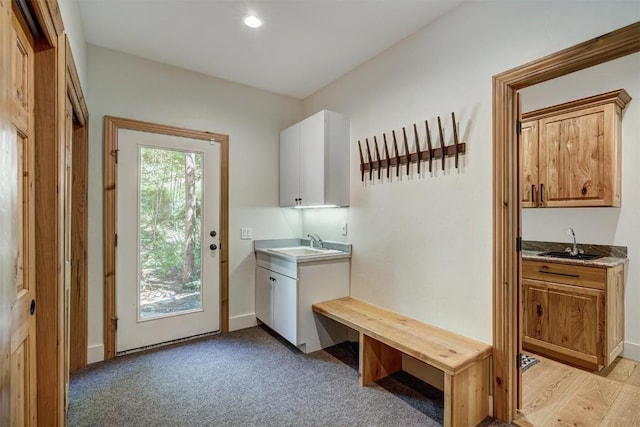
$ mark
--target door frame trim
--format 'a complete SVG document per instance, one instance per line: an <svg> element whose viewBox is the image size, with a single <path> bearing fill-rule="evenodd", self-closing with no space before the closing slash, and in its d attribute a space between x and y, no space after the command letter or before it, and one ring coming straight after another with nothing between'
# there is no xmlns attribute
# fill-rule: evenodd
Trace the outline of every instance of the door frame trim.
<svg viewBox="0 0 640 427"><path fill-rule="evenodd" d="M640 51L640 21L630 25L493 76L493 391L493 415L504 422L512 422L517 412L517 398L519 393L517 381L516 358L518 338L516 328L518 306L517 299L521 279L518 273L520 255L516 250L517 226L521 208L520 191L517 184L518 180L516 134L516 92L521 89Z"/></svg>
<svg viewBox="0 0 640 427"><path fill-rule="evenodd" d="M220 155L220 326L221 332L227 332L229 325L228 290L228 255L229 251L228 238L228 190L229 164L228 135L204 131L197 131L184 128L104 115L103 171L104 259L104 357L105 361L116 356L116 251L115 244L117 225L116 211L117 189L117 174L118 130L123 129L182 137L207 141L215 140L221 144Z"/></svg>

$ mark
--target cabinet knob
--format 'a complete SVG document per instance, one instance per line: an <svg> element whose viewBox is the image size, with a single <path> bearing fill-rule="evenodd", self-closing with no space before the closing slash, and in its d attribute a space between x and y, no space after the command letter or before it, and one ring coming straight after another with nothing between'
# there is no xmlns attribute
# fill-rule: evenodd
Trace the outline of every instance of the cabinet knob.
<svg viewBox="0 0 640 427"><path fill-rule="evenodd" d="M582 195L586 195L588 190L587 189L586 187L583 187L581 191Z"/></svg>
<svg viewBox="0 0 640 427"><path fill-rule="evenodd" d="M542 316L543 310L542 312L542 307L539 303L536 307L536 312L538 316Z"/></svg>

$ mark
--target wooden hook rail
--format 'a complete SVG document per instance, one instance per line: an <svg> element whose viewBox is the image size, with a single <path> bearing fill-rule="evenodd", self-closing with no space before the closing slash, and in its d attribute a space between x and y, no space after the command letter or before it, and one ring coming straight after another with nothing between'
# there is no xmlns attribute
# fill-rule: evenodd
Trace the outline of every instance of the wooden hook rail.
<svg viewBox="0 0 640 427"><path fill-rule="evenodd" d="M417 163L417 173L421 174L421 162L428 162L428 170L432 173L433 159L441 159L441 170L445 171L445 157L455 157L455 168L459 168L459 155L466 153L466 143L459 141L457 125L455 118L455 113L451 112L451 117L453 132L453 145L446 146L441 118L437 116L439 147L432 147L431 134L427 120L425 120L425 135L426 147L421 147L417 123L413 124L415 152L410 152L406 128L402 127L404 154L400 154L395 130L392 130L394 156L390 155L387 139L387 134L383 132L383 147L384 157L382 159L376 135L373 137L375 153L375 160L372 155L368 138L365 138L367 156L365 160L360 140L358 143L360 162L360 168L361 182L365 180L365 172L369 171L369 180L373 180L373 171L377 169L377 176L380 181L383 167L387 169L386 175L389 179L391 167L396 166L396 177L399 177L400 165L406 165L406 175L410 175L410 167L411 163Z"/></svg>

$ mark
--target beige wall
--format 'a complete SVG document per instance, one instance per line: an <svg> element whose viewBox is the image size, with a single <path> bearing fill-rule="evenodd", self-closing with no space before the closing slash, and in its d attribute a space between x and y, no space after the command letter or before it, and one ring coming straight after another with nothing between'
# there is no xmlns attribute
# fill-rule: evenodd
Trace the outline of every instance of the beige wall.
<svg viewBox="0 0 640 427"><path fill-rule="evenodd" d="M89 362L100 360L103 342L103 308L102 169L102 122L104 114L227 134L230 138L230 167L229 274L230 328L238 328L255 323L254 310L254 260L252 240L240 240L240 228L244 226L252 227L254 239L296 237L300 234L300 215L296 211L278 209L278 193L279 131L301 119L301 101L157 63L91 45L88 50L88 77L89 89L86 94L90 116L89 187Z"/></svg>
<svg viewBox="0 0 640 427"><path fill-rule="evenodd" d="M345 238L353 243L351 292L355 296L448 329L488 342L492 342L492 76L535 59L631 23L640 19L640 4L636 2L482 2L466 3L305 100L304 111L309 113L325 108L349 114L351 118L351 208L303 214L303 233L311 231L340 239L338 232L341 222L348 221L349 235ZM460 133L469 144L457 171L449 161L445 173L439 171L418 177L414 168L411 176L388 182L360 183L357 140L429 120L433 130L437 116L443 116L447 125L445 138L451 144L450 114L456 112ZM637 321L627 335L640 343Z"/></svg>

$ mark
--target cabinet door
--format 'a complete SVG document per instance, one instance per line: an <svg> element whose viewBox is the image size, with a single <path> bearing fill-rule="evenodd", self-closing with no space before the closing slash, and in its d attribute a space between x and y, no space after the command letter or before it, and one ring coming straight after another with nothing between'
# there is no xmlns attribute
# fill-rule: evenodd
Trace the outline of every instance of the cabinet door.
<svg viewBox="0 0 640 427"><path fill-rule="evenodd" d="M539 120L540 145L540 183L543 187L543 204L550 207L557 206L592 206L605 205L605 172L610 175L611 171L605 171L605 164L611 163L611 159L605 158L604 124L604 107L601 106L564 114Z"/></svg>
<svg viewBox="0 0 640 427"><path fill-rule="evenodd" d="M299 176L300 170L300 125L298 124L284 130L280 134L280 163L279 167L280 173L280 207L288 207L298 205L297 200L300 194Z"/></svg>
<svg viewBox="0 0 640 427"><path fill-rule="evenodd" d="M267 269L260 267L256 267L256 276L255 309L256 317L268 326L273 328L272 307L272 286L273 282L272 278L274 273Z"/></svg>
<svg viewBox="0 0 640 427"><path fill-rule="evenodd" d="M548 340L549 315L548 310L548 295L547 286L543 283L527 279L523 279L524 333L525 337L531 338L547 342Z"/></svg>
<svg viewBox="0 0 640 427"><path fill-rule="evenodd" d="M298 299L297 280L277 273L271 273L275 280L273 290L273 329L287 340L295 345L298 345L297 336L297 315Z"/></svg>
<svg viewBox="0 0 640 427"><path fill-rule="evenodd" d="M301 204L306 206L315 205L325 204L325 138L326 134L325 129L325 111L322 111L300 122L300 190Z"/></svg>
<svg viewBox="0 0 640 427"><path fill-rule="evenodd" d="M536 207L539 199L535 196L539 190L538 173L538 120L522 122L522 133L520 137L520 159L522 207Z"/></svg>
<svg viewBox="0 0 640 427"><path fill-rule="evenodd" d="M574 352L597 359L602 359L597 350L602 343L602 331L604 327L603 316L604 291L562 285L548 284L549 329L548 334L550 343L557 345Z"/></svg>

